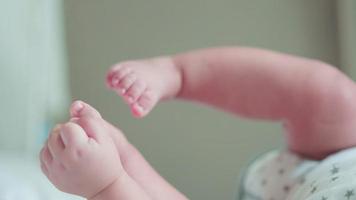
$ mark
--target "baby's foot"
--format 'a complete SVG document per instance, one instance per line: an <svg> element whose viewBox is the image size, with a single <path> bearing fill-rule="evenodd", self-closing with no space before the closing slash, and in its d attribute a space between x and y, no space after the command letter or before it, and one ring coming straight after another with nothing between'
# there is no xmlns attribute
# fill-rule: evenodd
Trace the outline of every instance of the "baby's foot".
<svg viewBox="0 0 356 200"><path fill-rule="evenodd" d="M130 106L132 113L137 117L142 117L148 114L153 108L159 100L175 97L180 88L181 77L180 72L175 66L172 60L167 57L162 58L158 58L146 60L131 61L120 63L111 68L107 75L107 86L119 93Z"/></svg>

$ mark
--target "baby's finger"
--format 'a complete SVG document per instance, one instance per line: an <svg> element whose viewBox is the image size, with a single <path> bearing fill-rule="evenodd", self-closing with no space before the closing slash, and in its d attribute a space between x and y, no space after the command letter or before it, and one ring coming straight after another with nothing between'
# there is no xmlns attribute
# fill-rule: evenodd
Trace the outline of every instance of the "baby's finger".
<svg viewBox="0 0 356 200"><path fill-rule="evenodd" d="M41 158L40 163L41 170L48 178L48 174L49 176L48 168L42 159Z"/></svg>
<svg viewBox="0 0 356 200"><path fill-rule="evenodd" d="M64 145L67 149L67 147L78 146L83 144L87 142L89 138L88 137L84 130L77 124L72 122L65 123L62 127L60 135L64 143Z"/></svg>
<svg viewBox="0 0 356 200"><path fill-rule="evenodd" d="M54 158L58 157L62 152L64 148L64 145L62 140L59 134L61 129L58 129L56 130L50 134L48 141L48 149L51 154L53 157Z"/></svg>
<svg viewBox="0 0 356 200"><path fill-rule="evenodd" d="M73 102L70 109L70 113L72 118L78 118L86 116L89 117L97 118L101 118L101 116L99 112L94 108L88 104L82 101L81 101L78 100Z"/></svg>
<svg viewBox="0 0 356 200"><path fill-rule="evenodd" d="M90 139L91 138L95 140L95 141L101 143L99 142L104 141L107 136L105 133L104 128L103 122L104 121L89 117L83 117L78 120L78 124L80 125Z"/></svg>
<svg viewBox="0 0 356 200"><path fill-rule="evenodd" d="M47 168L49 167L53 159L52 155L51 154L48 149L47 144L46 146L42 148L40 155L40 160L45 164Z"/></svg>

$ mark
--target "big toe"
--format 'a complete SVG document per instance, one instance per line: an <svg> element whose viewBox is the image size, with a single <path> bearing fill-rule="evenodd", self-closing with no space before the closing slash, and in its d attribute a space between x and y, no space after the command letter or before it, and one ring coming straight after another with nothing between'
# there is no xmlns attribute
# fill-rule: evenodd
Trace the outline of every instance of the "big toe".
<svg viewBox="0 0 356 200"><path fill-rule="evenodd" d="M70 108L70 114L72 118L76 118L87 117L101 118L101 116L99 112L94 108L88 104L82 101L81 101L78 100L73 102Z"/></svg>

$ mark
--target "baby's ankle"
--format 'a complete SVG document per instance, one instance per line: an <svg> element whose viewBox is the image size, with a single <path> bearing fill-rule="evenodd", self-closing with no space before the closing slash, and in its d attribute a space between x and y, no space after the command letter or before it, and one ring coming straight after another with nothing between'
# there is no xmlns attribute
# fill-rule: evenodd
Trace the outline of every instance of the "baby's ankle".
<svg viewBox="0 0 356 200"><path fill-rule="evenodd" d="M169 86L165 88L168 90L164 91L164 93L162 99L164 100L176 98L180 92L182 84L182 80L183 76L182 77L182 72L172 56L166 56L162 57L153 58L152 61L156 66L163 66L166 70L161 73L170 78L166 79L170 81L164 84Z"/></svg>

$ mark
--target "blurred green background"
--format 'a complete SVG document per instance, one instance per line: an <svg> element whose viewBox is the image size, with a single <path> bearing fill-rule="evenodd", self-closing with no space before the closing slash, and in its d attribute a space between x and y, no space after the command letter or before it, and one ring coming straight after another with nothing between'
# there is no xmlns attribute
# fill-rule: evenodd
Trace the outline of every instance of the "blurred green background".
<svg viewBox="0 0 356 200"><path fill-rule="evenodd" d="M356 19L355 2L351 0L340 1L328 0L301 0L297 1L273 0L264 1L248 0L182 0L178 1L156 0L147 1L129 0L74 0L51 4L43 9L49 8L57 12L44 14L38 17L55 16L46 26L49 32L38 31L37 40L41 41L41 34L56 36L50 39L43 53L54 52L50 55L57 55L54 60L40 54L35 57L39 60L50 59L38 70L33 62L29 71L34 73L33 77L50 77L46 83L57 83L53 87L44 89L47 93L36 92L39 96L53 95L61 99L61 103L41 104L37 107L47 106L44 125L49 127L59 119L65 119L70 100L79 99L86 101L98 109L107 120L123 130L129 139L143 154L152 165L171 183L191 199L233 199L236 194L240 173L254 157L265 151L283 146L282 130L278 123L255 121L239 118L204 106L183 102L171 102L160 104L146 119L136 119L131 116L127 107L114 93L107 90L104 83L106 71L113 64L124 60L176 53L193 49L225 45L240 45L260 47L318 59L339 66L351 76L356 78L355 46L356 27L352 20ZM0 141L0 145L6 149L23 149L24 145L17 145L17 139L24 133L12 134L4 134L15 131L11 128L18 118L13 113L13 121L7 123L1 120L2 135L5 139ZM9 95L23 95L16 84L16 72L12 71L15 75L6 77L14 83ZM0 59L1 67L0 75L9 74L10 61ZM24 34L30 33L35 35L30 26L25 28ZM46 3L32 0L32 7ZM0 56L7 55L6 49L0 48ZM30 149L39 142L27 142ZM45 69L49 71L42 75L35 74ZM51 69L52 64L58 63L60 67ZM2 84L1 88L5 91L9 91L8 87ZM31 82L28 87L39 88ZM9 105L0 108L10 110ZM13 19L22 19L20 15ZM27 137L31 138L31 133L27 133ZM7 98L10 105L12 98ZM56 94L56 90L60 91L60 95ZM54 26L59 29L53 31Z"/></svg>

